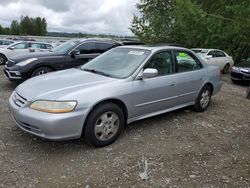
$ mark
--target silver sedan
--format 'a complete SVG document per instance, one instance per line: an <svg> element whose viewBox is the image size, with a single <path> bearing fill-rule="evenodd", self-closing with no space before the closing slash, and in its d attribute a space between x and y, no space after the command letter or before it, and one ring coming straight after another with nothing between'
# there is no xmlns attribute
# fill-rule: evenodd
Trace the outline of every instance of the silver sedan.
<svg viewBox="0 0 250 188"><path fill-rule="evenodd" d="M94 59L81 67L38 76L27 81L18 86L12 94L9 100L10 109L16 124L23 130L34 135L51 140L64 140L80 138L82 136L85 138L86 142L92 145L101 147L112 143L117 139L125 125L135 121L164 113L188 106L192 106L194 110L200 112L205 111L208 107L212 96L220 91L222 84L219 67L213 66L209 66L200 59L190 50L183 48L167 46L155 47L140 46L135 47L124 46L113 49Z"/></svg>

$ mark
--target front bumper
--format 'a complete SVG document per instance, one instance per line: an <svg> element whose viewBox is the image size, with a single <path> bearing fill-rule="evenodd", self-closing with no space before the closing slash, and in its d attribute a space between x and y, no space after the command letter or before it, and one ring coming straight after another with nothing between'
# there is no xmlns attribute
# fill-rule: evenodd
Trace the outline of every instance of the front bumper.
<svg viewBox="0 0 250 188"><path fill-rule="evenodd" d="M17 126L24 131L39 137L51 140L59 141L62 140L67 140L76 139L81 137L84 123L88 109L79 109L69 113L54 114L37 111L29 108L30 102L24 102L25 104L21 103L17 103L13 98L13 93L9 100L9 107L14 120ZM25 105L20 107L21 106L18 104Z"/></svg>
<svg viewBox="0 0 250 188"><path fill-rule="evenodd" d="M9 66L10 63L8 63L4 66L3 70L5 77L11 81L24 81L28 79L29 77L29 69L28 69L25 67L20 67L15 65L13 66Z"/></svg>
<svg viewBox="0 0 250 188"><path fill-rule="evenodd" d="M10 71L5 68L3 69L5 77L11 81L18 80L22 80L21 73L18 71Z"/></svg>
<svg viewBox="0 0 250 188"><path fill-rule="evenodd" d="M240 71L238 72L232 70L231 73L231 78L232 80L241 81L249 81L250 83L250 73L245 73Z"/></svg>

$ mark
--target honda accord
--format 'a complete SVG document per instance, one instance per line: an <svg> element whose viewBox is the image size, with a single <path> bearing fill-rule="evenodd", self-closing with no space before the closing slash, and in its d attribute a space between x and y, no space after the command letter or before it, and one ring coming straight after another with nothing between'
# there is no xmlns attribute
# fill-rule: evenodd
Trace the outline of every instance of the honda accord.
<svg viewBox="0 0 250 188"><path fill-rule="evenodd" d="M129 46L121 46L110 50L78 68L74 68L32 78L19 85L12 94L9 100L10 108L14 120L18 127L29 133L46 139L55 140L66 140L79 138L83 136L87 143L98 147L105 146L113 142L117 139L125 125L135 121L171 111L188 106L192 106L195 111L202 112L206 110L210 104L211 96L219 92L222 85L219 67L206 64L191 51L184 48L169 46L139 46L135 47Z"/></svg>

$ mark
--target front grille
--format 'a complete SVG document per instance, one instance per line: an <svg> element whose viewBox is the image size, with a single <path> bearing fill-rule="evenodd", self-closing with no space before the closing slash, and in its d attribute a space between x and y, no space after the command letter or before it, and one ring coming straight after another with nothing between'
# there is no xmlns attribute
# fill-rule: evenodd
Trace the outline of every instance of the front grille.
<svg viewBox="0 0 250 188"><path fill-rule="evenodd" d="M243 78L243 74L239 73L231 72L231 76L238 79L242 79Z"/></svg>
<svg viewBox="0 0 250 188"><path fill-rule="evenodd" d="M23 97L16 92L14 91L12 98L13 101L16 106L20 107L24 107L27 102L27 99Z"/></svg>

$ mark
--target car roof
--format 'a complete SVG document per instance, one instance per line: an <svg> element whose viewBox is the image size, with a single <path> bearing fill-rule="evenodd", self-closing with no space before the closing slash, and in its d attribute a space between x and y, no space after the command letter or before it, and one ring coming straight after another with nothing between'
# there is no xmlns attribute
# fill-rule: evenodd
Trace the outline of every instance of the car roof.
<svg viewBox="0 0 250 188"><path fill-rule="evenodd" d="M175 46L165 45L140 45L134 46L130 45L132 46L121 46L118 48L127 48L140 49L145 50L156 51L168 49L173 49L184 50L188 50L189 52L189 49L182 47Z"/></svg>
<svg viewBox="0 0 250 188"><path fill-rule="evenodd" d="M214 49L200 48L193 48L190 50L197 50L208 51L206 52L214 50L218 51L222 51L223 53L223 50L218 49Z"/></svg>
<svg viewBox="0 0 250 188"><path fill-rule="evenodd" d="M73 39L69 41L71 41L80 42L78 43L85 42L89 42L87 41L92 42L101 42L114 43L118 43L116 41L111 39L105 38L84 38L80 39Z"/></svg>

